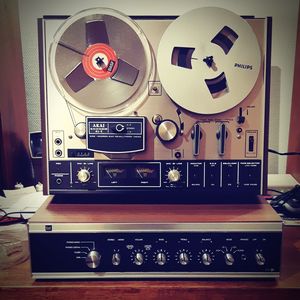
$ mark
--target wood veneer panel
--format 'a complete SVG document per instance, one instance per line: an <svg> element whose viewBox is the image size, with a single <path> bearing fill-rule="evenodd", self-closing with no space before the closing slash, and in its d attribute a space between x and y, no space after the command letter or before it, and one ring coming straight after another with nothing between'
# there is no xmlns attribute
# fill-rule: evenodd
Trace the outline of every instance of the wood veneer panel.
<svg viewBox="0 0 300 300"><path fill-rule="evenodd" d="M12 188L17 181L21 182L25 185L31 184L31 170L28 147L28 126L23 69L18 11L18 0L0 0L0 39L1 43L0 52L1 65L0 80L0 109L1 117L2 139L0 142L1 152L1 177L5 188Z"/></svg>

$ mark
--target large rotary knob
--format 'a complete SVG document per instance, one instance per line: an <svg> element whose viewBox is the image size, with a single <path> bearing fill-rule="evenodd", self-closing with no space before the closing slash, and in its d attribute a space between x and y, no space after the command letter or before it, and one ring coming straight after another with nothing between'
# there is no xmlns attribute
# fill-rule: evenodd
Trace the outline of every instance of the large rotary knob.
<svg viewBox="0 0 300 300"><path fill-rule="evenodd" d="M179 181L180 179L180 175L181 177L180 171L176 169L171 169L170 171L169 169L167 176L169 181L174 183Z"/></svg>
<svg viewBox="0 0 300 300"><path fill-rule="evenodd" d="M80 169L77 174L77 176L78 180L82 183L85 183L89 181L91 177L90 171L86 169Z"/></svg>
<svg viewBox="0 0 300 300"><path fill-rule="evenodd" d="M101 259L101 255L95 250L91 250L87 255L86 260L85 260L88 267L94 269L98 267L100 263Z"/></svg>
<svg viewBox="0 0 300 300"><path fill-rule="evenodd" d="M170 142L176 139L177 136L179 131L177 124L174 121L170 120L163 120L163 121L159 123L156 129L156 133L159 139L163 142Z"/></svg>

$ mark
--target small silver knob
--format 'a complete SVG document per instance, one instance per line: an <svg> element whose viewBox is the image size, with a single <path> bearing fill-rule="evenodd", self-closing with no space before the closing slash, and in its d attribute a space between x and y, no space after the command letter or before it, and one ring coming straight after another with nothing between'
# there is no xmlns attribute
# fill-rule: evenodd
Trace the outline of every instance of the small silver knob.
<svg viewBox="0 0 300 300"><path fill-rule="evenodd" d="M180 173L177 169L173 169L169 171L168 174L168 180L171 182L178 182L180 179Z"/></svg>
<svg viewBox="0 0 300 300"><path fill-rule="evenodd" d="M98 267L100 263L101 257L101 256L97 251L93 250L89 252L86 258L86 260L85 260L88 267L94 269Z"/></svg>
<svg viewBox="0 0 300 300"><path fill-rule="evenodd" d="M139 252L138 251L135 255L134 259L134 263L139 266L143 264L144 260L143 254Z"/></svg>
<svg viewBox="0 0 300 300"><path fill-rule="evenodd" d="M165 265L166 261L166 254L162 252L159 252L156 257L157 264L163 266L161 265Z"/></svg>
<svg viewBox="0 0 300 300"><path fill-rule="evenodd" d="M119 265L121 261L121 257L120 253L114 253L112 256L112 263L114 266L118 266Z"/></svg>
<svg viewBox="0 0 300 300"><path fill-rule="evenodd" d="M189 262L189 257L188 253L185 252L181 252L183 253L180 253L179 257L179 261L181 265L187 265Z"/></svg>
<svg viewBox="0 0 300 300"><path fill-rule="evenodd" d="M84 169L80 169L77 174L77 176L78 180L82 183L88 182L90 179L91 175L89 171L90 170Z"/></svg>
<svg viewBox="0 0 300 300"><path fill-rule="evenodd" d="M226 253L225 256L225 263L228 265L233 265L234 261L235 261L233 255L230 253Z"/></svg>
<svg viewBox="0 0 300 300"><path fill-rule="evenodd" d="M202 256L202 260L203 264L207 266L211 265L212 261L210 254L206 253L205 252Z"/></svg>
<svg viewBox="0 0 300 300"><path fill-rule="evenodd" d="M263 253L256 253L255 257L256 259L257 264L262 266L263 264L264 266L266 259L265 261L265 257L261 254Z"/></svg>

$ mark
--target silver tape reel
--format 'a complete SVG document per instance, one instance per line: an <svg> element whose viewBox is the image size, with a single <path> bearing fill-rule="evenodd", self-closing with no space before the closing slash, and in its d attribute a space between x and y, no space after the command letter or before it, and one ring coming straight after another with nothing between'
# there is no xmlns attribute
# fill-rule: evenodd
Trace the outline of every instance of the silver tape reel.
<svg viewBox="0 0 300 300"><path fill-rule="evenodd" d="M110 114L119 113L132 108L142 102L147 97L147 86L153 72L153 55L147 39L139 26L130 18L115 10L103 8L95 8L82 11L66 20L57 31L50 49L49 64L52 78L60 93L67 102L80 110L100 114Z"/></svg>
<svg viewBox="0 0 300 300"><path fill-rule="evenodd" d="M186 13L179 17L168 27L160 41L157 58L159 75L163 86L172 100L182 107L194 113L209 114L219 113L230 109L245 99L255 85L261 66L261 52L256 36L249 24L239 16L227 10L220 8L206 7L196 9Z"/></svg>

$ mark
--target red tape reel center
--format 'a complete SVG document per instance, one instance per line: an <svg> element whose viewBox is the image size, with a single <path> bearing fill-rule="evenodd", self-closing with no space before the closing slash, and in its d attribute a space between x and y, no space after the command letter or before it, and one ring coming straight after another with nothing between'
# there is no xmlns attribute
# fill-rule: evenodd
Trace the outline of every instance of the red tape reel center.
<svg viewBox="0 0 300 300"><path fill-rule="evenodd" d="M87 48L83 56L82 63L85 71L87 75L95 79L105 79L113 76L117 69L118 65L118 59L114 50L110 46L101 43L97 43L92 45Z"/></svg>

